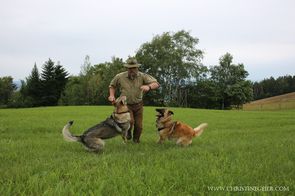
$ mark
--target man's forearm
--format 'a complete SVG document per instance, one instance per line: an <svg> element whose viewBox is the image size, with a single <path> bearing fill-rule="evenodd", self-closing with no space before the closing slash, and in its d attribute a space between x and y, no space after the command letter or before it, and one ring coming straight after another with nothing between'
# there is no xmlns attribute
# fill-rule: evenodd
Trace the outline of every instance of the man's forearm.
<svg viewBox="0 0 295 196"><path fill-rule="evenodd" d="M111 96L115 96L115 89L113 87L109 87L109 95Z"/></svg>
<svg viewBox="0 0 295 196"><path fill-rule="evenodd" d="M154 83L151 83L147 86L149 86L151 90L159 88L159 84L156 82L152 82Z"/></svg>

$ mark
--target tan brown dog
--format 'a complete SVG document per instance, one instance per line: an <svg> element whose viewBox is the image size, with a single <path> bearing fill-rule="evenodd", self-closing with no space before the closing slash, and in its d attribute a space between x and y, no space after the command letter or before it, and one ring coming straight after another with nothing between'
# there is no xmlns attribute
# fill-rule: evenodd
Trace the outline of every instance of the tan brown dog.
<svg viewBox="0 0 295 196"><path fill-rule="evenodd" d="M157 113L156 126L158 128L158 132L160 137L158 141L158 143L162 143L167 139L171 140L172 139L176 139L176 144L178 144L182 146L187 146L192 143L193 138L201 135L203 131L208 125L207 123L203 123L198 126L199 127L193 128L188 125L178 121L172 121L172 115L175 114L171 111L167 109L163 108L160 108L155 110L159 113Z"/></svg>

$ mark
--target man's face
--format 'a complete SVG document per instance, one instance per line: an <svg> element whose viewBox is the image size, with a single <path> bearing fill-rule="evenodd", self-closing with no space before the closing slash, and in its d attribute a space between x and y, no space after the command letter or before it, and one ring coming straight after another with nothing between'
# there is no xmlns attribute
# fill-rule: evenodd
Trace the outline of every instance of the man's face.
<svg viewBox="0 0 295 196"><path fill-rule="evenodd" d="M134 68L128 68L128 77L132 80L136 78L134 77L136 77L138 72L138 68L136 67Z"/></svg>

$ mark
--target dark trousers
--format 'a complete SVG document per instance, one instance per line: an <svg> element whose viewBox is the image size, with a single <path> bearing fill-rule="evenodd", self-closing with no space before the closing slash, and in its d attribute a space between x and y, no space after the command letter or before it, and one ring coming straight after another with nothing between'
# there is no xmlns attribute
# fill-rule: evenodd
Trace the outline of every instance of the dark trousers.
<svg viewBox="0 0 295 196"><path fill-rule="evenodd" d="M131 138L131 132L133 127L134 127L133 134L133 141L137 143L139 143L141 134L142 132L143 113L143 102L139 102L141 103L133 104L128 104L128 106L131 116L131 125L129 130L128 131L128 137Z"/></svg>

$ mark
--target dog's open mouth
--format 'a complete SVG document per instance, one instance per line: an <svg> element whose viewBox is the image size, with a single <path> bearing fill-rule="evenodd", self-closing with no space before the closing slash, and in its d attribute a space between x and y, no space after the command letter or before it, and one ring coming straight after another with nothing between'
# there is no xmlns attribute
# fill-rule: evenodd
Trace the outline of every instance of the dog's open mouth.
<svg viewBox="0 0 295 196"><path fill-rule="evenodd" d="M158 120L159 119L163 117L164 116L158 113L156 116Z"/></svg>

